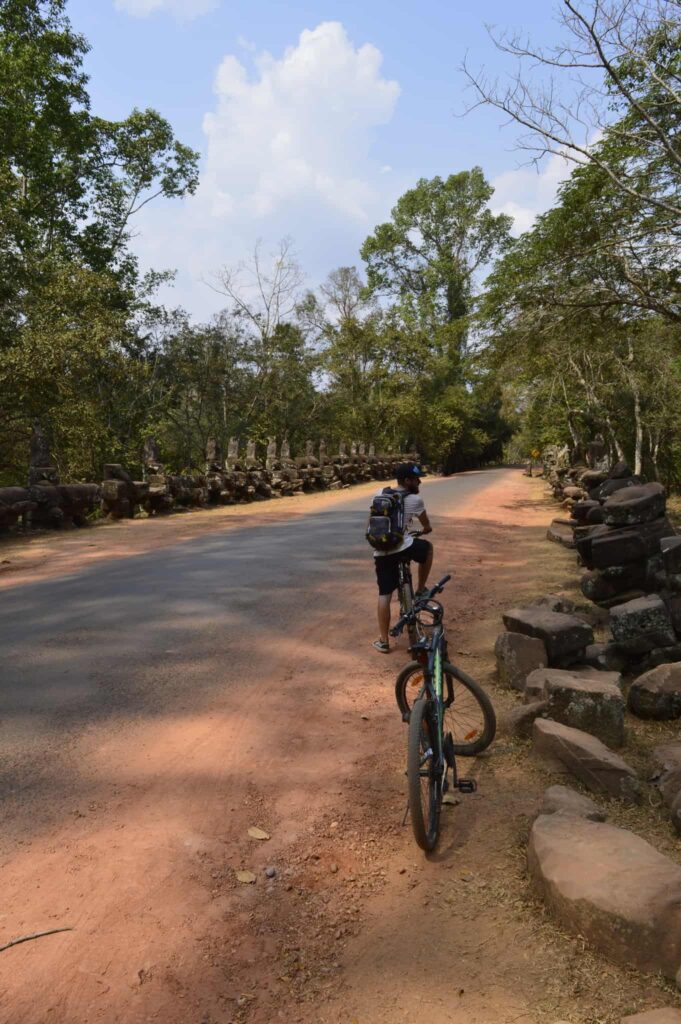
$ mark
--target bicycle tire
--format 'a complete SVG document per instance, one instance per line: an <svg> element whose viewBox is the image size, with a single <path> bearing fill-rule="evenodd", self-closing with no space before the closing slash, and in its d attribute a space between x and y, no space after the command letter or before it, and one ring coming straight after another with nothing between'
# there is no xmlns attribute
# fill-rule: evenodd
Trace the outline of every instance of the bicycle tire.
<svg viewBox="0 0 681 1024"><path fill-rule="evenodd" d="M442 794L442 788L436 777L435 752L438 747L436 730L431 701L423 697L415 702L410 719L408 741L407 768L409 810L413 833L417 845L426 852L432 851L436 846L439 836L440 810Z"/></svg>
<svg viewBox="0 0 681 1024"><path fill-rule="evenodd" d="M453 703L445 709L443 728L445 732L451 732L453 737L453 751L458 756L474 756L488 748L496 735L496 717L492 703L486 692L475 680L449 662L443 664L443 680L447 688L452 687ZM420 680L409 682L412 676L423 676L423 667L415 660L405 666L397 677L395 685L396 700L404 721L409 722L413 704L421 690ZM455 679L461 685L477 706L482 718L481 728L475 725L462 707L463 701L459 696L458 711L453 710L457 707L457 690L461 693L460 687L456 686ZM413 700L408 699L410 685L414 694ZM476 732L474 736L468 735L472 731Z"/></svg>

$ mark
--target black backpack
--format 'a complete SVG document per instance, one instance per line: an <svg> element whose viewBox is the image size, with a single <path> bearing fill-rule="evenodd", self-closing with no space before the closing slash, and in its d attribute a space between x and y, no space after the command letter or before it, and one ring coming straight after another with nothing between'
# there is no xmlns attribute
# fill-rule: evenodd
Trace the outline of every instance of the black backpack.
<svg viewBox="0 0 681 1024"><path fill-rule="evenodd" d="M382 493L374 497L369 512L369 519L366 531L366 539L371 546L380 551L387 552L399 546L403 541L405 534L405 521L404 496L403 491L388 487L383 489Z"/></svg>

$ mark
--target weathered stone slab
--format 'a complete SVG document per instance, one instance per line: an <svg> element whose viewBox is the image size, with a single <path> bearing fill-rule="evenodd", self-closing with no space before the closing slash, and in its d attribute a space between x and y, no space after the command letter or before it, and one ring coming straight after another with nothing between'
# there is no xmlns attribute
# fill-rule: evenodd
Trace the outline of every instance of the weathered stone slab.
<svg viewBox="0 0 681 1024"><path fill-rule="evenodd" d="M581 524L587 524L589 513L595 510L601 511L601 507L600 503L591 499L576 502L572 509L572 514L575 520Z"/></svg>
<svg viewBox="0 0 681 1024"><path fill-rule="evenodd" d="M592 547L595 540L601 537L608 536L611 532L609 527L604 524L596 524L579 530L575 535L575 546L580 560L585 567L589 568L593 568L592 557Z"/></svg>
<svg viewBox="0 0 681 1024"><path fill-rule="evenodd" d="M609 825L558 814L538 816L531 830L527 864L535 885L559 921L572 932L584 936L596 949L617 962L648 972L660 972L669 979L674 979L681 964L681 868L632 832Z"/></svg>
<svg viewBox="0 0 681 1024"><path fill-rule="evenodd" d="M548 718L596 736L610 747L620 747L624 741L624 723L625 703L620 687L616 682L601 678L610 673L599 673L592 676L561 673L565 678L556 678L557 673L547 680L546 691L549 703Z"/></svg>
<svg viewBox="0 0 681 1024"><path fill-rule="evenodd" d="M495 653L499 680L502 684L522 692L524 689L526 678L534 670L545 666L549 663L546 648L543 640L520 633L506 632L498 636L495 646Z"/></svg>
<svg viewBox="0 0 681 1024"><path fill-rule="evenodd" d="M681 536L665 536L660 542L660 547L663 559L664 568L667 573L673 574L677 574L681 573Z"/></svg>
<svg viewBox="0 0 681 1024"><path fill-rule="evenodd" d="M605 524L615 526L623 526L650 522L664 515L666 504L666 491L662 484L656 483L649 483L637 487L625 488L611 495L605 502L603 507Z"/></svg>
<svg viewBox="0 0 681 1024"><path fill-rule="evenodd" d="M610 616L610 625L613 638L622 650L632 653L646 653L654 648L673 645L676 639L668 611L662 599L657 595L649 595L625 603L611 609Z"/></svg>
<svg viewBox="0 0 681 1024"><path fill-rule="evenodd" d="M654 770L652 776L649 780L659 791L670 813L672 824L676 832L681 834L681 743L670 743L654 748L653 753Z"/></svg>
<svg viewBox="0 0 681 1024"><path fill-rule="evenodd" d="M596 570L584 573L580 580L580 590L587 599L599 605L606 604L610 606L633 599L629 596L634 592L644 596L647 577L645 563L633 563L629 565L614 567L601 571Z"/></svg>
<svg viewBox="0 0 681 1024"><path fill-rule="evenodd" d="M607 817L606 813L590 798L569 787L558 785L554 785L545 790L540 814L548 814L561 813L583 818L593 821L604 822Z"/></svg>
<svg viewBox="0 0 681 1024"><path fill-rule="evenodd" d="M629 672L635 675L639 675L663 664L668 664L681 661L681 642L670 646L659 648L654 648L643 656L642 658L629 666Z"/></svg>
<svg viewBox="0 0 681 1024"><path fill-rule="evenodd" d="M550 667L536 669L527 676L525 687L525 700L531 700L547 698L552 687L569 686L573 680L593 680L614 686L621 695L622 676L616 671L603 671L586 665L569 669L558 669Z"/></svg>
<svg viewBox="0 0 681 1024"><path fill-rule="evenodd" d="M609 671L621 673L627 665L626 659L614 643L596 643L586 648L583 658L585 665L600 671Z"/></svg>
<svg viewBox="0 0 681 1024"><path fill-rule="evenodd" d="M499 723L499 730L500 734L517 736L526 739L531 737L534 720L544 714L548 709L548 700L537 700L530 703L517 705L504 714Z"/></svg>
<svg viewBox="0 0 681 1024"><path fill-rule="evenodd" d="M574 548L574 538L571 526L565 524L558 520L553 520L547 531L547 539L570 549Z"/></svg>
<svg viewBox="0 0 681 1024"><path fill-rule="evenodd" d="M521 633L541 639L545 644L550 664L558 664L583 649L594 640L592 628L572 615L558 613L539 607L512 609L503 616L504 624L509 631Z"/></svg>
<svg viewBox="0 0 681 1024"><path fill-rule="evenodd" d="M648 719L669 720L681 717L681 662L662 664L639 676L630 688L628 700L629 708L637 717Z"/></svg>
<svg viewBox="0 0 681 1024"><path fill-rule="evenodd" d="M643 478L632 476L627 478L613 479L609 479L589 491L589 497L600 502L604 502L609 497L620 490L642 485L644 482Z"/></svg>
<svg viewBox="0 0 681 1024"><path fill-rule="evenodd" d="M661 539L674 536L675 532L673 527L665 516L652 522L647 522L634 527L610 530L593 538L591 546L591 559L594 567L600 569L643 560L659 552ZM607 515L607 502L605 507Z"/></svg>
<svg viewBox="0 0 681 1024"><path fill-rule="evenodd" d="M617 754L609 749L597 738L585 732L550 720L537 718L534 723L532 735L535 749L540 754L565 766L593 792L600 793L634 803L640 802L642 795L642 786L633 769Z"/></svg>

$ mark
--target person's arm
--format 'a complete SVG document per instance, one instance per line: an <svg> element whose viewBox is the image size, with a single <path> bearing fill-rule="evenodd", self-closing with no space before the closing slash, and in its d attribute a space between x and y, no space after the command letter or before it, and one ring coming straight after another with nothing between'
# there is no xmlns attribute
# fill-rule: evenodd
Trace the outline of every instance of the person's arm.
<svg viewBox="0 0 681 1024"><path fill-rule="evenodd" d="M417 516L424 528L422 531L423 535L432 532L432 527L426 510L425 510Z"/></svg>

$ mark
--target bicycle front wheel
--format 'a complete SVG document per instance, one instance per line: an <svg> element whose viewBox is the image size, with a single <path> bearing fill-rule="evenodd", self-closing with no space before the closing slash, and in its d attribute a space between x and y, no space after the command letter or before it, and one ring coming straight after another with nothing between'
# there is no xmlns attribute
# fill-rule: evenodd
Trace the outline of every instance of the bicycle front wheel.
<svg viewBox="0 0 681 1024"><path fill-rule="evenodd" d="M417 845L426 852L433 850L437 843L439 835L440 810L442 795L442 767L439 763L437 727L431 699L423 697L416 701L412 709L409 725L407 768L409 809L413 832Z"/></svg>
<svg viewBox="0 0 681 1024"><path fill-rule="evenodd" d="M447 662L443 666L443 694L444 708L443 731L452 733L454 753L458 756L473 756L485 750L492 742L496 733L496 716L490 699L482 687L463 671ZM395 688L396 700L405 721L409 721L413 706L420 694L423 686L423 668L418 662L414 661L406 665L397 677Z"/></svg>

